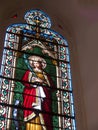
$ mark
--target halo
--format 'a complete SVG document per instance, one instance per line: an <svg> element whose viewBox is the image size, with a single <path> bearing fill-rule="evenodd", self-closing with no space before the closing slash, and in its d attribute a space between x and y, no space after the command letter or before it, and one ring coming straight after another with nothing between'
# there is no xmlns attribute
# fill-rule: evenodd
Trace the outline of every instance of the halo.
<svg viewBox="0 0 98 130"><path fill-rule="evenodd" d="M37 61L41 62L43 70L45 67L46 69L47 64L45 60L46 59L41 58L43 57L37 56L31 56L28 58L30 65L31 66L33 65L31 64L35 61Z"/></svg>

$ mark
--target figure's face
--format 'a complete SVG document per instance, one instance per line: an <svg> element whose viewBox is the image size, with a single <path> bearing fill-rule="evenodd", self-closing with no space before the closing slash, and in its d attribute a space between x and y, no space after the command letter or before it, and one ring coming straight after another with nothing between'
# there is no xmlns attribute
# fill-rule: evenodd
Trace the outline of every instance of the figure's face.
<svg viewBox="0 0 98 130"><path fill-rule="evenodd" d="M34 68L37 68L42 69L42 64L40 62L36 61L34 61L33 64Z"/></svg>

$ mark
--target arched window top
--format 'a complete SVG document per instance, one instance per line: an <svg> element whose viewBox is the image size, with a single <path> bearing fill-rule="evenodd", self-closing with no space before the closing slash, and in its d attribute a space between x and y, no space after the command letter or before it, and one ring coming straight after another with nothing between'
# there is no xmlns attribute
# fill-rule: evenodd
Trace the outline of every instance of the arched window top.
<svg viewBox="0 0 98 130"><path fill-rule="evenodd" d="M47 14L42 11L38 9L35 10L31 10L26 13L24 17L24 19L25 19L27 23L21 24L13 24L8 27L7 31L14 32L12 33L18 32L22 30L26 33L26 32L34 34L36 34L36 31L32 30L36 27L42 27L40 28L41 32L40 36L42 36L46 38L49 38L51 41L53 38L57 40L59 44L65 44L67 46L68 44L66 39L60 34L51 29L50 30L51 24L51 20ZM30 31L31 29L31 32Z"/></svg>
<svg viewBox="0 0 98 130"><path fill-rule="evenodd" d="M72 86L70 66L69 53L67 40L63 36L49 28L51 27L51 21L48 15L42 11L37 9L38 10L31 10L26 13L24 18L27 23L19 24L13 24L8 27L6 32L4 49L2 62L1 69L1 80L0 85L1 95L0 99L1 115L2 119L0 123L0 130L12 129L14 130L19 129L28 130L29 125L31 130L32 127L38 127L38 130L42 129L45 130L76 130L75 122L74 105L73 99Z"/></svg>
<svg viewBox="0 0 98 130"><path fill-rule="evenodd" d="M39 26L45 28L50 28L51 26L51 20L49 16L45 13L42 11L38 9L34 10L31 10L26 13L24 18L28 24L33 24L31 25Z"/></svg>

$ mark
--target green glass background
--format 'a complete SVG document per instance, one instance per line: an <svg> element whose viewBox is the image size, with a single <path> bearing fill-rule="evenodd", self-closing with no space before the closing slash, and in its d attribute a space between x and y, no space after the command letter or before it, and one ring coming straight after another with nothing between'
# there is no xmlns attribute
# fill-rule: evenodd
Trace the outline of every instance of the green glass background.
<svg viewBox="0 0 98 130"><path fill-rule="evenodd" d="M13 104L15 104L15 101L18 100L20 101L19 105L20 109L19 108L18 113L19 126L20 128L18 129L25 130L25 124L23 120L23 110L21 109L22 107L23 99L23 95L22 95L24 87L24 86L20 81L16 81L18 82L15 82L14 95L13 100ZM17 62L16 63L15 78L19 80L21 80L23 75L28 68L25 62L23 54L22 55L20 54L21 55L18 54ZM46 68L43 70L46 72L50 75L51 75L51 77L55 85L56 85L56 67L57 66L53 65L51 58L47 55L45 55L46 57L45 59L47 64ZM57 103L56 90L52 92L52 112L56 114L58 113L58 107ZM26 56L27 58L32 55L39 55L43 57L43 54L41 48L37 47L36 47L32 50L34 51L30 50L25 51L27 52ZM59 123L58 122L58 117L54 115L53 116L53 130L57 130L60 128L57 128ZM11 129L14 130L15 128L14 120L11 124ZM12 117L13 119L13 114Z"/></svg>

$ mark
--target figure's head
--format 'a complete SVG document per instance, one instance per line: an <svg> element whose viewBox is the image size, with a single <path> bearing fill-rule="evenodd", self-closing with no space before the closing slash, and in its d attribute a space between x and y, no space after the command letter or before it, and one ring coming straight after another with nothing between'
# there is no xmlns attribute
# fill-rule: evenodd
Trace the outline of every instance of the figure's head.
<svg viewBox="0 0 98 130"><path fill-rule="evenodd" d="M40 68L41 70L42 66L42 63L38 61L34 61L33 63L32 61L32 66L35 68Z"/></svg>
<svg viewBox="0 0 98 130"><path fill-rule="evenodd" d="M46 67L46 63L45 59L41 58L43 57L37 56L31 56L27 59L29 59L30 66L36 68L44 69Z"/></svg>

